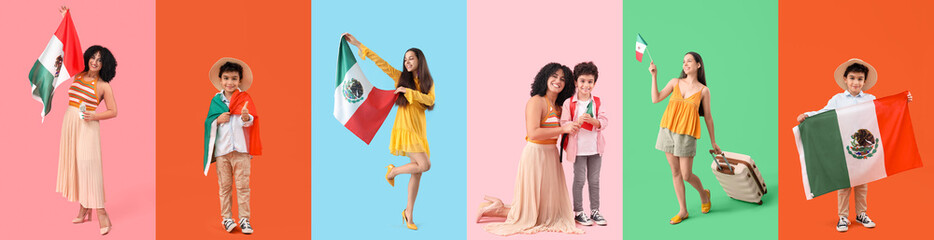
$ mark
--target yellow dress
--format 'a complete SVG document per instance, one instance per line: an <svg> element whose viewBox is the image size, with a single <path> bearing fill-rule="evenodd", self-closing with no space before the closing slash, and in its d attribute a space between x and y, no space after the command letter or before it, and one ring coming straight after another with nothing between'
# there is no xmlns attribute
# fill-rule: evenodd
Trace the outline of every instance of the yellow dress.
<svg viewBox="0 0 934 240"><path fill-rule="evenodd" d="M435 100L435 90L433 85L428 94L421 93L420 89L419 80L416 76L415 81L416 89L407 91L404 95L409 104L406 106L399 106L391 134L389 149L393 155L402 156L407 156L407 153L423 152L430 157L430 153L427 139L425 111L427 106L433 105ZM394 80L397 86L402 72L396 69L365 46L361 45L359 55L360 53L362 61L369 57L383 71Z"/></svg>

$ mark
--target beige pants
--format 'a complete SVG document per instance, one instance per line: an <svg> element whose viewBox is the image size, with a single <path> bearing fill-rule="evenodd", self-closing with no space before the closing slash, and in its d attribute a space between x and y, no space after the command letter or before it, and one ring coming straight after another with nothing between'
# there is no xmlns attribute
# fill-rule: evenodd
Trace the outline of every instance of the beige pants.
<svg viewBox="0 0 934 240"><path fill-rule="evenodd" d="M868 187L867 183L862 185L859 185L852 188L847 188L841 189L837 191L838 197L838 215L841 217L848 218L849 214L849 200L850 192L853 191L856 204L855 209L857 214L867 211L867 201Z"/></svg>
<svg viewBox="0 0 934 240"><path fill-rule="evenodd" d="M249 203L250 197L250 189L249 185L250 171L250 164L251 158L249 154L237 152L232 152L223 156L216 157L216 165L219 188L219 195L221 206L222 218L232 218L231 207L231 197L232 185L235 180L236 184L239 218L250 218L250 207Z"/></svg>

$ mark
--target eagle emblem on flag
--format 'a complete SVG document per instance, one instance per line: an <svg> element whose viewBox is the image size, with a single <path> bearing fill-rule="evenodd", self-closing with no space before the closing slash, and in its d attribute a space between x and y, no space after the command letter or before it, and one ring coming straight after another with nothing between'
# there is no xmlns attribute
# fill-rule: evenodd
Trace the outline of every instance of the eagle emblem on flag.
<svg viewBox="0 0 934 240"><path fill-rule="evenodd" d="M879 138L875 138L873 134L869 130L865 129L859 129L855 133L851 135L851 140L850 145L846 147L847 153L851 156L856 159L865 159L871 157L876 153L878 148Z"/></svg>
<svg viewBox="0 0 934 240"><path fill-rule="evenodd" d="M353 78L349 81L346 81L343 85L343 94L346 100L351 103L356 103L363 99L363 95L364 91L362 85L357 79Z"/></svg>

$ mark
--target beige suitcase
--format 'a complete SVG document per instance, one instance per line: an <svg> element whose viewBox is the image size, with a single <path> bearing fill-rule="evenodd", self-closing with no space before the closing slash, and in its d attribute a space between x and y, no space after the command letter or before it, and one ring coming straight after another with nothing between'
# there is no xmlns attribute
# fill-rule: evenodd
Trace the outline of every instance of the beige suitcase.
<svg viewBox="0 0 934 240"><path fill-rule="evenodd" d="M762 204L761 198L767 191L766 183L763 179L759 170L750 156L742 154L729 152L723 152L718 156L713 149L709 151L714 160L711 165L712 170L725 192L732 198L739 200L753 203Z"/></svg>

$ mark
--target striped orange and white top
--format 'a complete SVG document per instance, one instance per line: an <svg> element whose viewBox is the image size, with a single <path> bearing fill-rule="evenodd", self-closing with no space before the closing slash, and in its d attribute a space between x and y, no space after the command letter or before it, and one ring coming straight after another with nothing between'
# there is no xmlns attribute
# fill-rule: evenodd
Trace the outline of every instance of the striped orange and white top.
<svg viewBox="0 0 934 240"><path fill-rule="evenodd" d="M73 82L68 91L69 99L69 106L80 107L81 103L85 103L87 111L95 111L99 104L98 97L96 93L96 86L97 80L95 79L91 81L85 81L84 74L80 74L75 77Z"/></svg>
<svg viewBox="0 0 934 240"><path fill-rule="evenodd" d="M556 108L553 104L549 102L549 110L545 117L541 120L540 125L541 128L556 128L560 127L559 114ZM526 136L526 141L539 144L557 144L557 137L545 140L533 140Z"/></svg>

